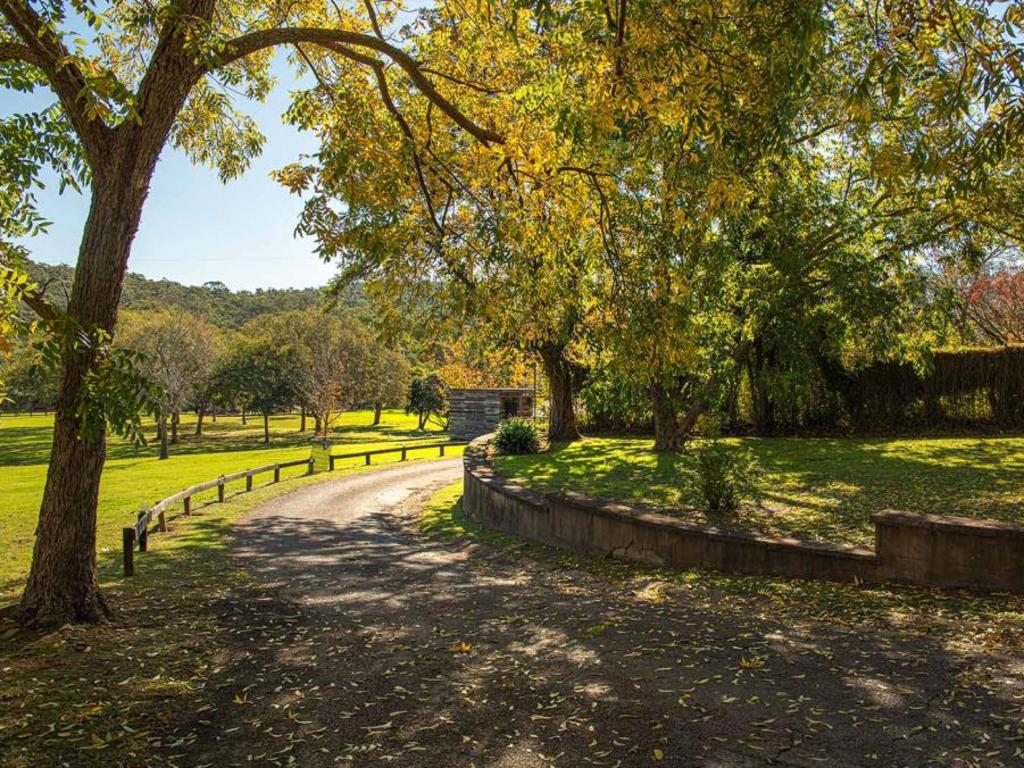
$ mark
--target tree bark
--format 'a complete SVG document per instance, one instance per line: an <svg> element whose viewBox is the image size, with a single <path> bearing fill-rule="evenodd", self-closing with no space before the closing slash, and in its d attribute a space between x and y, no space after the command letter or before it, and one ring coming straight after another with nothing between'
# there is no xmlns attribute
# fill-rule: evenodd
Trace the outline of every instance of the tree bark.
<svg viewBox="0 0 1024 768"><path fill-rule="evenodd" d="M170 444L177 445L179 441L178 429L180 421L180 414L176 412L171 415L171 435Z"/></svg>
<svg viewBox="0 0 1024 768"><path fill-rule="evenodd" d="M678 405L675 397L660 383L650 384L649 391L652 407L655 432L654 452L672 452L680 450L684 443L687 435L682 431L678 411Z"/></svg>
<svg viewBox="0 0 1024 768"><path fill-rule="evenodd" d="M28 580L20 604L22 622L35 625L58 625L68 622L97 622L109 616L109 610L99 591L96 574L96 533L98 490L105 459L105 427L101 424L94 435L84 436L78 412L86 379L97 364L99 351L91 344L65 347L62 353L62 371L57 400L53 441ZM129 254L159 150L146 155L139 151L135 157L113 155L103 173L94 172L89 214L83 232L73 286L66 315L86 332L113 333Z"/></svg>
<svg viewBox="0 0 1024 768"><path fill-rule="evenodd" d="M381 423L382 413L382 403L377 401L374 405L374 416L372 426L377 426Z"/></svg>
<svg viewBox="0 0 1024 768"><path fill-rule="evenodd" d="M270 440L269 425L269 413L264 411L263 416L264 437L263 444L269 444Z"/></svg>
<svg viewBox="0 0 1024 768"><path fill-rule="evenodd" d="M300 408L300 432L304 433L306 430L306 409L303 404Z"/></svg>
<svg viewBox="0 0 1024 768"><path fill-rule="evenodd" d="M548 438L553 441L569 441L581 439L578 429L574 405L574 373L572 364L566 356L564 346L552 343L540 345L539 351L549 385L550 394L549 425Z"/></svg>
<svg viewBox="0 0 1024 768"><path fill-rule="evenodd" d="M246 407L244 404L241 409L241 423L243 426L247 424L247 420Z"/></svg>
<svg viewBox="0 0 1024 768"><path fill-rule="evenodd" d="M201 437L203 433L203 424L207 406L204 403L197 408L197 425L194 433L196 437Z"/></svg>
<svg viewBox="0 0 1024 768"><path fill-rule="evenodd" d="M168 438L167 419L166 414L161 412L158 418L157 428L159 445L160 445L159 460L165 460L169 458L168 443Z"/></svg>

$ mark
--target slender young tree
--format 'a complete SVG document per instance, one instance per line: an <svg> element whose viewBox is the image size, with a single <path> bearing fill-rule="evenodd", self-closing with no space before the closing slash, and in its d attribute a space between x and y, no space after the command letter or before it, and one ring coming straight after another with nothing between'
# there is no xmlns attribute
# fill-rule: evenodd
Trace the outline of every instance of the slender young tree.
<svg viewBox="0 0 1024 768"><path fill-rule="evenodd" d="M54 165L67 181L87 185L90 202L68 307L62 311L37 292L23 297L53 330L68 329L60 353L62 370L50 464L41 507L32 565L20 606L25 622L97 621L109 613L96 581L96 504L105 454L105 424L83 434L83 412L89 408L90 379L104 362L103 342L113 334L124 276L155 166L169 141L198 161L216 164L225 180L242 172L263 143L255 124L234 112L228 93L240 91L263 99L272 83L269 69L274 48L288 46L298 68L304 68L312 53L345 75L352 94L370 95L390 81L407 78L438 112L482 142L500 142L498 134L471 121L452 101L453 85L442 85L410 51L387 40L381 30L392 20L378 17L371 4L346 8L334 3L231 3L214 0L183 0L145 4L120 0L101 6L89 0L38 2L0 0L0 66L4 87L25 90L47 87L58 99L18 133L6 126L25 151L3 153L4 174L36 176L43 165ZM81 41L81 27L92 29L92 39ZM345 111L345 96L339 96L338 110Z"/></svg>
<svg viewBox="0 0 1024 768"><path fill-rule="evenodd" d="M161 393L158 405L158 436L161 460L169 457L168 445L177 443L175 419L199 397L213 368L215 337L215 329L200 318L167 311L124 313L119 343L143 354L140 364L141 374L157 386ZM169 434L169 425L173 433Z"/></svg>

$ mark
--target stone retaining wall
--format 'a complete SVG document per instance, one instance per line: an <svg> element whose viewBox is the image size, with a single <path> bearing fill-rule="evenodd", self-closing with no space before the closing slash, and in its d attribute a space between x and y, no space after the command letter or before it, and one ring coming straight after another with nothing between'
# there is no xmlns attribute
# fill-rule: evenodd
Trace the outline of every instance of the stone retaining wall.
<svg viewBox="0 0 1024 768"><path fill-rule="evenodd" d="M874 549L724 530L688 522L651 509L587 498L578 494L544 494L519 486L495 472L487 459L487 435L473 442L466 450L463 507L467 515L489 529L497 530L582 554L626 560L653 566L681 568L700 567L752 575L779 576L833 581L898 582L932 586L1024 593L1024 526L987 521L890 512L875 514L876 545Z"/></svg>

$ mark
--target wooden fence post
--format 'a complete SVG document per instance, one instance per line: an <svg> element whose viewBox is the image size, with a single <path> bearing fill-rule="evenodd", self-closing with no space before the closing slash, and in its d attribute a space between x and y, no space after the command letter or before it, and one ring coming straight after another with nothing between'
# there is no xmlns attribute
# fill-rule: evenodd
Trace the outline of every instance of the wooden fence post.
<svg viewBox="0 0 1024 768"><path fill-rule="evenodd" d="M148 548L148 525L142 529L138 536L138 548L140 552L145 552ZM140 521L145 516L146 512L140 510L139 517Z"/></svg>
<svg viewBox="0 0 1024 768"><path fill-rule="evenodd" d="M223 503L225 499L225 485L223 476L221 476L219 480L218 487L218 502Z"/></svg>
<svg viewBox="0 0 1024 768"><path fill-rule="evenodd" d="M280 475L281 469L279 465L274 466L274 483L278 483L280 480Z"/></svg>
<svg viewBox="0 0 1024 768"><path fill-rule="evenodd" d="M365 465L368 466L371 464L371 456L369 452L367 452L365 456Z"/></svg>
<svg viewBox="0 0 1024 768"><path fill-rule="evenodd" d="M443 444L439 446L439 456L444 458L445 454L445 444L444 446Z"/></svg>
<svg viewBox="0 0 1024 768"><path fill-rule="evenodd" d="M335 458L333 455L329 455L328 460L329 471L334 471L335 467Z"/></svg>
<svg viewBox="0 0 1024 768"><path fill-rule="evenodd" d="M315 467L314 459L311 457L308 461L308 465L306 474L311 476L314 472L314 465Z"/></svg>
<svg viewBox="0 0 1024 768"><path fill-rule="evenodd" d="M402 447L401 452L401 461L406 461L407 459L407 449L404 447Z"/></svg>
<svg viewBox="0 0 1024 768"><path fill-rule="evenodd" d="M124 527L122 533L123 555L123 571L126 578L134 575L134 559L135 527Z"/></svg>
<svg viewBox="0 0 1024 768"><path fill-rule="evenodd" d="M246 491L248 492L252 491L253 485L253 475L246 475Z"/></svg>
<svg viewBox="0 0 1024 768"><path fill-rule="evenodd" d="M164 510L160 509L162 510L158 513L158 528L161 533L167 533L167 528L165 514Z"/></svg>
<svg viewBox="0 0 1024 768"><path fill-rule="evenodd" d="M186 496L183 500L184 515L191 516L191 496Z"/></svg>

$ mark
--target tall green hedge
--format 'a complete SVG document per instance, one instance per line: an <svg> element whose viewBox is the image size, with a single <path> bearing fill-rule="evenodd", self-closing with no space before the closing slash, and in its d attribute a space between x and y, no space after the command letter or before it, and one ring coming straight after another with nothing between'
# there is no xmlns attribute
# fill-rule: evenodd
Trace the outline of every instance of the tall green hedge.
<svg viewBox="0 0 1024 768"><path fill-rule="evenodd" d="M1000 348L971 348L936 351L922 372L909 363L879 362L858 370L847 370L833 361L821 360L817 370L807 373L814 387L803 387L800 397L789 397L777 387L759 389L759 379L749 378L745 383L746 389L752 390L741 418L759 432L794 433L844 428L860 432L886 432L907 429L975 428L1024 429L1024 345ZM778 400L768 429L762 415L766 398Z"/></svg>

